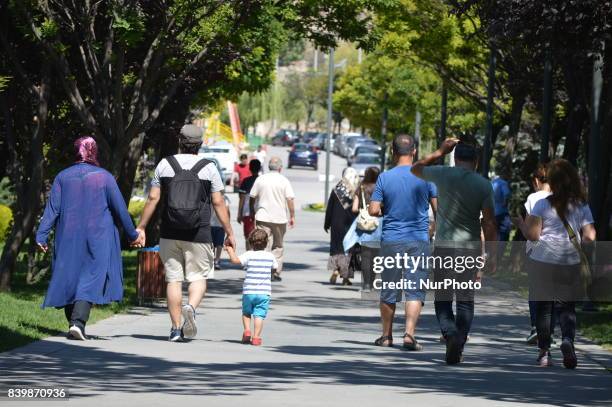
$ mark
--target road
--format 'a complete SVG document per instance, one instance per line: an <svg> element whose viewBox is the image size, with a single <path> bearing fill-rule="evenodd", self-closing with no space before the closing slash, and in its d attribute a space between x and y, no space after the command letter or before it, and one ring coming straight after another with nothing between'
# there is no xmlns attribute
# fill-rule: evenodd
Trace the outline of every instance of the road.
<svg viewBox="0 0 612 407"><path fill-rule="evenodd" d="M55 336L0 355L0 385L60 386L69 389L72 399L52 405L111 406L234 406L244 404L259 406L353 406L357 405L488 406L546 405L563 406L612 406L612 375L594 360L610 358L598 347L581 341L579 369L572 371L563 369L557 352L554 367L545 370L535 367L535 348L522 344L528 325L526 303L511 292L487 284L478 295L473 329L463 364L451 367L444 364L444 346L437 342L439 335L431 301L427 302L417 333L424 346L422 353L405 352L397 348L377 348L370 344L379 334L379 322L376 302L360 300L358 287L329 286L325 268L328 248L327 235L322 231L323 214L297 210L297 227L287 233L285 270L283 282L274 285L272 305L263 333L264 346L258 348L241 344L240 301L242 270L225 267L210 284L209 292L198 314L199 333L196 339L188 343L168 343L167 336L170 326L164 308L138 308L88 327L88 333L97 337L87 342L74 342ZM323 201L323 184L312 169L291 169L284 172L291 180L297 194L298 208L307 203ZM333 156L332 173L338 177L344 162ZM24 406L29 403L2 401L2 405ZM286 149L275 148L272 152L286 158ZM396 323L395 336L401 339L401 323ZM232 196L232 214L236 214L236 198Z"/></svg>

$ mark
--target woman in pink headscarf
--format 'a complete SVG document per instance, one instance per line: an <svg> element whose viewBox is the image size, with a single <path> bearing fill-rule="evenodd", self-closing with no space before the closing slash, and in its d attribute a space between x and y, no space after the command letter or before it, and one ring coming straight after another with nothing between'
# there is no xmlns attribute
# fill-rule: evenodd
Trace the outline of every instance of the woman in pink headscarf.
<svg viewBox="0 0 612 407"><path fill-rule="evenodd" d="M123 281L120 239L116 223L120 223L129 239L135 245L143 245L143 235L136 231L116 182L110 173L99 166L96 141L91 137L81 137L74 142L76 162L59 173L55 178L35 240L42 251L46 251L48 238L51 229L55 229L52 275L48 290L42 307L64 308L69 325L68 338L86 340L85 328L92 304L107 304L113 301L120 301L123 296Z"/></svg>

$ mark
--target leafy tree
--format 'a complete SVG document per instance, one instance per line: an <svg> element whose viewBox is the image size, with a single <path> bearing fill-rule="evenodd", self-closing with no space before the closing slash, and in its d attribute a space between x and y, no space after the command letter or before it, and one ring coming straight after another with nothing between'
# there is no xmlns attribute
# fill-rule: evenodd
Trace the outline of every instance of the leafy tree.
<svg viewBox="0 0 612 407"><path fill-rule="evenodd" d="M367 49L377 38L371 23L372 11L385 3L381 0L349 0L278 2L263 0L222 1L210 0L164 0L157 2L138 0L113 0L98 2L12 0L1 4L2 21L9 22L12 29L0 32L0 44L3 55L14 56L3 60L2 78L18 76L26 64L26 76L33 85L22 88L41 93L40 68L46 68L55 93L62 94L55 100L67 100L68 116L77 118L79 132L91 133L99 143L102 164L116 175L124 197L129 199L137 166L143 147L153 145L160 156L176 148L176 129L190 114L192 106L210 106L220 99L237 97L245 90L255 91L267 89L281 44L290 35L316 42L320 46L331 46L340 38L355 40ZM17 160L12 158L7 161L19 166L19 172L29 174L23 162L32 163L36 176L21 177L20 185L38 196L40 192L41 160ZM18 107L25 117L32 117L41 104L7 99L8 109ZM13 261L1 261L0 277L7 287ZM22 203L31 220L38 214L37 200L33 199ZM13 244L6 243L3 260L10 250L13 260L21 244L17 241ZM19 233L24 236L31 233L33 222L28 221ZM29 147L38 152L42 141L41 136ZM37 132L21 133L43 135L44 126L36 124ZM2 143L1 153L9 156L14 153ZM21 50L27 50L27 58L22 57ZM33 95L30 100L39 101L40 97Z"/></svg>

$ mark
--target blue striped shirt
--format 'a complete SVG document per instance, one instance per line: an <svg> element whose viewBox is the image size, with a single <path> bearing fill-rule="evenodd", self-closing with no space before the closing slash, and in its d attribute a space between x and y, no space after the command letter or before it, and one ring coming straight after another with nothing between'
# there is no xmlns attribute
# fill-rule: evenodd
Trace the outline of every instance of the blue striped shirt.
<svg viewBox="0 0 612 407"><path fill-rule="evenodd" d="M276 259L272 253L261 250L255 251L250 250L239 256L242 265L246 271L246 275L243 284L243 294L250 294L271 295L271 275L272 269L279 268Z"/></svg>

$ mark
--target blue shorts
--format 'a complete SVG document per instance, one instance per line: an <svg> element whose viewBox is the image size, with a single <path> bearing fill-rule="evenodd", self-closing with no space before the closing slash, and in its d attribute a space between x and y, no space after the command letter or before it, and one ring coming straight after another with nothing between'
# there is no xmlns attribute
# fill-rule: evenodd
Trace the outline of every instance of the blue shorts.
<svg viewBox="0 0 612 407"><path fill-rule="evenodd" d="M223 228L224 227L217 227L213 226L212 228L211 226L211 232L213 244L214 247L224 246L225 235L225 232Z"/></svg>
<svg viewBox="0 0 612 407"><path fill-rule="evenodd" d="M262 319L266 318L269 307L270 301L270 295L252 294L243 294L242 299L242 311L243 315L247 316L251 316Z"/></svg>
<svg viewBox="0 0 612 407"><path fill-rule="evenodd" d="M403 263L399 268L394 260L392 267L383 269L381 278L383 285L381 289L380 296L380 301L389 304L394 304L402 301L402 293L403 291L405 301L420 301L424 304L426 293L425 289L421 287L421 280L428 280L428 271L424 265L425 259L422 258L415 270L411 259L408 263L408 268L403 267ZM383 242L381 244L380 256L385 257L391 257L395 258L398 253L403 259L404 253L412 257L425 257L429 256L430 250L429 242L423 241L401 242ZM384 286L384 282L400 282L403 278L406 286L403 290L400 288L388 288Z"/></svg>

